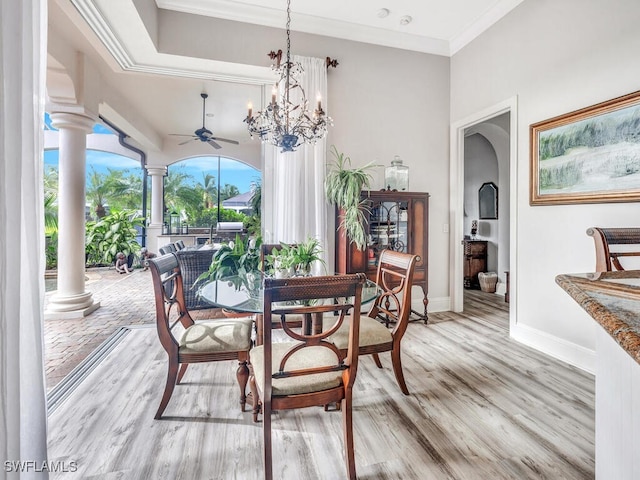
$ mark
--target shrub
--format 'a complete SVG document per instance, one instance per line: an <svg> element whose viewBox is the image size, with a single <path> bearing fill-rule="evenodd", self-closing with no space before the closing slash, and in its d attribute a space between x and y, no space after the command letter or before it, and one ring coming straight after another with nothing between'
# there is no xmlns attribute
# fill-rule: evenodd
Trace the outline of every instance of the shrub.
<svg viewBox="0 0 640 480"><path fill-rule="evenodd" d="M124 210L106 216L97 222L88 222L86 228L86 243L87 263L91 265L107 265L113 263L117 253L121 252L126 256L139 251L140 246L135 239L138 234L136 227L143 227L144 218L138 216L136 212Z"/></svg>

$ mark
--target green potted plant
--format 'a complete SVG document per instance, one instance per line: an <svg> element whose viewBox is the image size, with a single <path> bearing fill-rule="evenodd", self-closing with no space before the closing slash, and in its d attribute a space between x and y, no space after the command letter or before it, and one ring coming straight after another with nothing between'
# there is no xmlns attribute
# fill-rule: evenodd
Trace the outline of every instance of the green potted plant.
<svg viewBox="0 0 640 480"><path fill-rule="evenodd" d="M343 230L350 242L355 244L362 251L366 245L366 234L364 226L366 203L360 200L361 190L369 188L372 177L370 170L377 165L371 162L361 167L351 168L351 159L338 151L336 147L332 146L331 152L335 159L325 179L325 192L329 202L336 205L340 212L340 221L339 228Z"/></svg>
<svg viewBox="0 0 640 480"><path fill-rule="evenodd" d="M324 266L324 262L320 255L322 252L320 243L316 238L308 237L307 240L292 247L292 254L297 274L306 276L310 274L312 264L317 261L321 262Z"/></svg>
<svg viewBox="0 0 640 480"><path fill-rule="evenodd" d="M209 268L199 276L194 285L205 280L223 280L232 277L244 277L248 273L255 272L260 269L260 256L261 238L259 237L242 239L239 234L236 234L235 241L231 241L227 244L223 244L213 257Z"/></svg>
<svg viewBox="0 0 640 480"><path fill-rule="evenodd" d="M270 254L265 257L265 271L273 271L275 278L288 278L294 274L294 268L296 264L296 259L294 255L294 247L287 244L281 244L280 248L274 248Z"/></svg>

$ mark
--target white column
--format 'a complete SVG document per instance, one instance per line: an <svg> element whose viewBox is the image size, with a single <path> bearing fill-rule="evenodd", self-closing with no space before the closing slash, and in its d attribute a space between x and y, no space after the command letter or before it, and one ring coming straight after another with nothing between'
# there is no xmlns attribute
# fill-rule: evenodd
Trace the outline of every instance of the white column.
<svg viewBox="0 0 640 480"><path fill-rule="evenodd" d="M163 201L164 183L163 179L167 174L167 167L146 167L149 176L151 176L151 209L150 226L157 227L161 227L163 223Z"/></svg>
<svg viewBox="0 0 640 480"><path fill-rule="evenodd" d="M51 113L52 125L59 130L58 243L58 269L57 292L51 297L45 314L46 318L77 318L87 315L99 307L99 303L94 303L90 292L85 291L85 207L86 161L86 135L93 130L94 120L82 115L67 113Z"/></svg>
<svg viewBox="0 0 640 480"><path fill-rule="evenodd" d="M168 242L161 238L162 232L162 227L164 220L164 204L163 200L164 196L164 178L167 174L167 167L162 166L160 167L156 166L154 167L146 167L148 175L151 176L151 212L150 223L147 229L147 246L153 252L158 253L159 247Z"/></svg>

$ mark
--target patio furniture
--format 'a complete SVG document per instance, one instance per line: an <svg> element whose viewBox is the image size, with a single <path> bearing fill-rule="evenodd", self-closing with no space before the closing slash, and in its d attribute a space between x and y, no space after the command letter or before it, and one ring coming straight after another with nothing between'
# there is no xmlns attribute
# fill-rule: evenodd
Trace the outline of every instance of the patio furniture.
<svg viewBox="0 0 640 480"><path fill-rule="evenodd" d="M160 255L164 255L169 253L173 253L177 251L176 247L173 243L169 243L159 248Z"/></svg>
<svg viewBox="0 0 640 480"><path fill-rule="evenodd" d="M183 279L176 254L169 254L149 260L154 288L156 311L156 324L159 339L168 356L168 371L165 389L158 409L154 418L160 419L170 399L176 384L180 383L190 363L197 363L228 360L237 360L239 364L236 375L240 390L240 398L241 410L244 411L246 402L246 387L249 375L247 363L251 340L252 320L248 318L241 318L194 322L185 304Z"/></svg>
<svg viewBox="0 0 640 480"><path fill-rule="evenodd" d="M339 350L327 339L344 323L347 312L351 310L355 319L360 319L361 291L367 277L361 273L337 276L301 277L285 279L265 278L264 299L264 318L271 318L274 314L280 318L282 331L289 337L287 342L272 342L272 323L267 321L264 326L262 345L253 348L250 353L252 368L250 386L253 399L255 422L260 411L263 415L264 455L264 477L268 480L272 479L272 411L324 405L335 402L340 402L343 418L344 444L347 470L349 479L356 479L352 421L352 391L356 376L358 361L358 343L359 321L350 322L351 339L345 352ZM324 316L335 320L333 326L318 334L307 335L303 332L291 329L286 322L286 315ZM299 303L304 301L305 305L288 305L283 308L283 302L293 302ZM337 298L351 298L349 302L335 302ZM329 300L324 303L317 300Z"/></svg>
<svg viewBox="0 0 640 480"><path fill-rule="evenodd" d="M193 286L199 276L209 268L216 250L212 249L200 249L196 250L186 249L175 252L177 258L181 269L185 300L187 309L191 310L212 308L212 305L203 298L198 295L197 288L193 288Z"/></svg>
<svg viewBox="0 0 640 480"><path fill-rule="evenodd" d="M177 251L183 250L185 247L184 241L183 240L179 240L174 243L174 244Z"/></svg>
<svg viewBox="0 0 640 480"><path fill-rule="evenodd" d="M360 319L359 354L364 355L371 354L378 368L382 368L378 353L390 351L394 373L401 390L405 395L409 394L404 377L401 362L401 340L407 328L411 309L411 292L413 281L413 271L418 260L418 256L385 249L380 256L376 281L382 292L376 299L369 313ZM349 318L345 323L330 339L342 352L346 351L349 345ZM386 325L392 324L391 331Z"/></svg>
<svg viewBox="0 0 640 480"><path fill-rule="evenodd" d="M640 228L610 228L592 227L587 230L587 234L593 237L594 241L596 257L596 272L600 272L618 270L625 270L620 261L620 257L640 257L640 251L637 250L640 246ZM638 269L640 262L637 262L633 269ZM628 269L632 265L626 265Z"/></svg>

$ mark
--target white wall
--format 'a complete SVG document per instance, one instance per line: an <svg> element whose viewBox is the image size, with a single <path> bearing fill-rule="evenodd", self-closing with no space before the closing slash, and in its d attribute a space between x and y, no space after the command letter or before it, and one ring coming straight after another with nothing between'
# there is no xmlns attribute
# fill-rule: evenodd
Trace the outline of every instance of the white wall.
<svg viewBox="0 0 640 480"><path fill-rule="evenodd" d="M640 3L635 0L526 0L522 4L454 56L451 61L451 117L454 122L514 96L518 98L517 131L511 132L517 139L517 185L512 186L516 191L517 207L511 218L517 219L516 266L517 277L510 280L517 283L516 328L512 335L551 354L593 371L596 323L555 284L554 277L560 273L593 271L595 264L592 239L584 233L589 226L637 226L640 210L639 203L541 206L529 206L529 125L536 122L625 94L640 89L640 37L637 26L640 20Z"/></svg>

